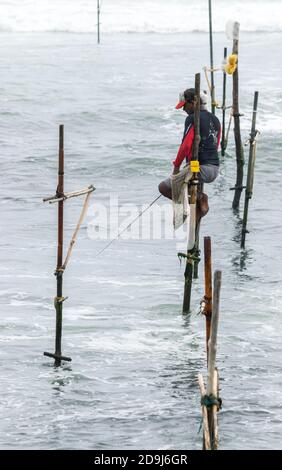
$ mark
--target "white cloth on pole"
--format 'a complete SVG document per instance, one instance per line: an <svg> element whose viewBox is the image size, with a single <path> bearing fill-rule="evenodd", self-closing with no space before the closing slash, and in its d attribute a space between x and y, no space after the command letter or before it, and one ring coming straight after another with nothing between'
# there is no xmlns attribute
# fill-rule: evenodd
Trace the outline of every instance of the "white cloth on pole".
<svg viewBox="0 0 282 470"><path fill-rule="evenodd" d="M183 225L183 224L190 215L190 208L188 196L188 181L192 178L193 174L190 169L190 166L186 165L184 169L177 174L171 176L172 195L173 213L173 222L174 230L176 230Z"/></svg>

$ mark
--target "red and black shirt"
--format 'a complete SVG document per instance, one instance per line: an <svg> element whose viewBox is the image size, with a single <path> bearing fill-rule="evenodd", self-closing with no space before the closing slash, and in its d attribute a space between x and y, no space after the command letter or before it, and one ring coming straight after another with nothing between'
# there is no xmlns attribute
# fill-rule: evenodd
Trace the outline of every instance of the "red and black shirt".
<svg viewBox="0 0 282 470"><path fill-rule="evenodd" d="M200 165L210 164L218 166L219 164L218 150L221 134L221 126L217 117L206 110L200 110L200 133L201 139L199 147L199 161ZM180 145L177 156L173 163L175 167L180 167L184 159L189 162L192 157L192 152L194 137L194 114L189 114L186 119L184 133L181 145Z"/></svg>

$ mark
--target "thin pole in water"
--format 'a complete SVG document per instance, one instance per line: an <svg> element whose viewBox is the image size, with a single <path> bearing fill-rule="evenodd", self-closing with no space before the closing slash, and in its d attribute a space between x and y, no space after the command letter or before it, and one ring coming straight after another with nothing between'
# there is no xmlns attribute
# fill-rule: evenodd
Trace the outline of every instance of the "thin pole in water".
<svg viewBox="0 0 282 470"><path fill-rule="evenodd" d="M211 110L214 115L215 113L215 93L214 78L213 65L214 67L213 58L213 41L212 20L212 4L211 0L209 0L209 32L210 52L210 59L211 79Z"/></svg>
<svg viewBox="0 0 282 470"><path fill-rule="evenodd" d="M58 356L55 360L55 365L61 365L61 360L60 358L61 354L62 323L62 316L63 304L62 299L63 277L63 273L61 269L63 261L63 233L64 211L64 202L63 200L58 203L58 236L57 267L56 271L57 285L56 320L56 330L55 351L55 355ZM64 193L64 126L60 124L59 133L59 161L58 182L57 193L58 197L62 197Z"/></svg>
<svg viewBox="0 0 282 470"><path fill-rule="evenodd" d="M243 188L243 178L244 156L244 151L242 143L240 125L240 117L241 115L239 111L239 80L238 63L237 67L233 75L233 110L232 110L234 121L234 132L236 152L236 158L237 170L236 183L234 188L235 190L232 206L234 210L238 210L239 208L240 199ZM238 36L233 39L233 49L232 53L238 56L239 46L239 23L237 23L238 32Z"/></svg>
<svg viewBox="0 0 282 470"><path fill-rule="evenodd" d="M59 159L58 178L58 182L56 194L58 198L63 198L58 203L58 234L57 257L57 265L55 273L57 282L57 295L55 299L56 319L55 354L44 352L44 355L55 359L55 366L61 365L61 360L71 361L71 358L62 356L61 346L62 332L62 324L63 302L64 301L63 294L63 271L62 267L63 261L63 238L64 216L64 198L63 200L64 192L64 126L60 124L59 131Z"/></svg>
<svg viewBox="0 0 282 470"><path fill-rule="evenodd" d="M197 259L195 259L193 269L193 277L194 279L198 279L199 275L198 274L198 270L200 259L200 248L199 250L200 242L200 225L201 219L199 219L197 223L195 235L195 245L194 252L196 256ZM203 189L203 183L202 185L202 191ZM196 210L196 215L197 213L197 208Z"/></svg>
<svg viewBox="0 0 282 470"><path fill-rule="evenodd" d="M256 156L256 138L257 134L256 127L256 122L258 102L258 92L256 91L254 95L254 99L253 110L251 131L249 144L250 144L249 156L248 167L247 179L245 195L244 213L243 218L242 229L241 244L241 248L245 248L245 241L246 233L248 233L247 227L248 209L249 205L249 201L252 197L253 186L254 176L254 168Z"/></svg>
<svg viewBox="0 0 282 470"><path fill-rule="evenodd" d="M198 379L201 393L201 400L203 420L203 450L217 450L219 445L219 433L217 413L221 407L222 402L219 396L219 375L216 366L217 344L217 339L219 316L220 295L221 285L221 271L215 271L214 276L213 290L212 307L212 316L209 342L208 361L208 368L207 387L205 390L204 381L201 373L198 375ZM211 249L206 245L210 244L210 238L205 236L205 248ZM211 281L210 271L211 267L204 273L208 273L208 285ZM205 262L211 256L206 249L205 254L206 255ZM208 289L212 289L210 285Z"/></svg>
<svg viewBox="0 0 282 470"><path fill-rule="evenodd" d="M223 91L222 110L222 129L221 148L221 155L224 156L225 154L226 147L225 128L225 124L226 104L226 73L224 69L223 74ZM226 60L227 56L227 49L225 46L224 51L224 61Z"/></svg>
<svg viewBox="0 0 282 470"><path fill-rule="evenodd" d="M97 41L99 45L100 43L100 0L97 0Z"/></svg>
<svg viewBox="0 0 282 470"><path fill-rule="evenodd" d="M59 131L59 163L58 176L57 197L63 197L64 193L64 126L60 124ZM63 200L58 203L58 235L57 258L57 271L61 268L62 264L63 254L63 220L64 212L63 214L64 206L64 202Z"/></svg>
<svg viewBox="0 0 282 470"><path fill-rule="evenodd" d="M196 239L194 245L191 250L187 250L186 261L186 266L184 275L185 279L184 289L183 308L183 314L187 314L190 312L191 294L192 283L193 273L195 254L196 244ZM201 77L200 73L195 75L195 97L194 120L195 133L193 146L193 150L192 161L198 161L198 155L200 140L201 139L200 134L200 83ZM194 173L189 185L190 205L196 208L197 199L197 194L198 184L197 173ZM196 209L195 210L195 218L196 216Z"/></svg>
<svg viewBox="0 0 282 470"><path fill-rule="evenodd" d="M212 306L212 267L211 244L211 237L204 237L204 255L205 277L205 295L204 297L205 307L203 312L206 317L206 340L207 362L209 357L209 342L211 331Z"/></svg>
<svg viewBox="0 0 282 470"><path fill-rule="evenodd" d="M57 259L57 264L55 274L57 282L57 294L54 300L54 304L56 312L56 326L55 349L55 353L44 352L45 356L55 359L55 366L60 366L62 361L69 361L73 360L69 357L62 355L62 346L61 348L62 332L63 302L68 298L63 296L63 274L68 263L80 228L86 213L90 195L95 189L93 185L91 185L86 188L68 193L64 193L64 126L60 124L59 131L59 155L58 182L55 196L45 197L42 202L58 203L58 228ZM81 196L86 195L80 216L68 248L67 255L63 263L63 246L64 224L64 201L71 198Z"/></svg>
<svg viewBox="0 0 282 470"><path fill-rule="evenodd" d="M219 316L221 281L222 275L221 271L215 271L214 276L213 288L212 313L211 335L209 342L208 374L207 385L207 395L218 398L218 374L216 368L217 339ZM208 409L208 417L210 433L210 439L213 451L218 449L218 434L217 411L217 405L214 405Z"/></svg>

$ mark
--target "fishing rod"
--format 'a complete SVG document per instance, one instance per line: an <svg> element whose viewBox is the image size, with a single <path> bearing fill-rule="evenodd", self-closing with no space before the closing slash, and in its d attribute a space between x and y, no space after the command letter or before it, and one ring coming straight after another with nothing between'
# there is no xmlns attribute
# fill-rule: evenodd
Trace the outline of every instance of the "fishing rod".
<svg viewBox="0 0 282 470"><path fill-rule="evenodd" d="M102 254L114 241L118 240L120 236L134 224L149 208L153 206L153 204L163 195L160 195L152 201L149 205L149 206L144 209L131 223L120 232L119 232L117 236L110 241L106 246L95 255L95 258Z"/></svg>

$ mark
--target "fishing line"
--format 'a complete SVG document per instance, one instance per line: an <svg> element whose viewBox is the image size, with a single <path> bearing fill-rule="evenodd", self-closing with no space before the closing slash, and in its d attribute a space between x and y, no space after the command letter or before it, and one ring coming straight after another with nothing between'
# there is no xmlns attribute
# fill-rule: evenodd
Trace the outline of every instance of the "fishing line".
<svg viewBox="0 0 282 470"><path fill-rule="evenodd" d="M152 201L149 205L149 206L144 209L129 225L120 232L119 232L117 236L110 241L105 247L96 254L94 258L98 257L101 254L115 241L119 239L119 237L135 223L149 208L153 206L153 204L163 195L160 195Z"/></svg>

